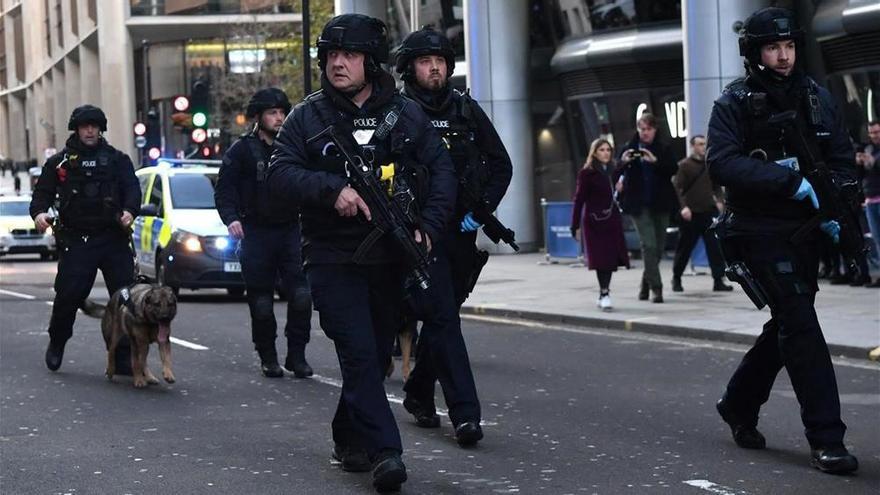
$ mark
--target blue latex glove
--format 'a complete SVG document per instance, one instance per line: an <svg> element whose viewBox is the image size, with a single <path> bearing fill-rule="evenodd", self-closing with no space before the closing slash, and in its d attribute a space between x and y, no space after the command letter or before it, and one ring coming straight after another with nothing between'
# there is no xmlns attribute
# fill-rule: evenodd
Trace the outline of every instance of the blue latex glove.
<svg viewBox="0 0 880 495"><path fill-rule="evenodd" d="M476 220L475 220L472 212L468 212L464 217L460 225L461 232L471 232L475 231L483 225Z"/></svg>
<svg viewBox="0 0 880 495"><path fill-rule="evenodd" d="M839 244L839 239L840 227L837 221L831 220L833 221L827 221L820 224L820 229L826 234L833 239L834 244Z"/></svg>
<svg viewBox="0 0 880 495"><path fill-rule="evenodd" d="M806 179L802 179L798 189L796 193L791 197L796 200L802 200L808 197L815 209L819 210L819 201L817 196L812 186Z"/></svg>

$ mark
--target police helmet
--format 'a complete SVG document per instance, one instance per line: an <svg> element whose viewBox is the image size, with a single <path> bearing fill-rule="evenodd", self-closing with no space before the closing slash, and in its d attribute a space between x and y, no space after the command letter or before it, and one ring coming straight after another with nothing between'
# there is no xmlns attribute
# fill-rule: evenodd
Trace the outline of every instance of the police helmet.
<svg viewBox="0 0 880 495"><path fill-rule="evenodd" d="M445 58L447 69L447 78L453 75L455 63L455 52L448 38L429 25L411 33L405 38L396 53L395 64L395 69L405 81L411 80L414 76L410 62L416 58L425 55L438 55Z"/></svg>
<svg viewBox="0 0 880 495"><path fill-rule="evenodd" d="M768 7L756 11L745 20L739 40L739 47L740 55L747 58L750 63L756 64L760 62L760 48L767 43L783 40L794 40L799 49L803 41L804 33L800 28L793 12L787 9L775 7Z"/></svg>
<svg viewBox="0 0 880 495"><path fill-rule="evenodd" d="M285 93L281 90L274 87L259 89L251 98L247 106L246 115L249 118L257 117L267 110L274 108L281 108L287 115L291 109L291 105Z"/></svg>
<svg viewBox="0 0 880 495"><path fill-rule="evenodd" d="M99 108L89 104L85 104L74 109L68 121L68 130L72 131L76 131L79 126L85 124L94 124L98 126L101 132L107 131L107 120L103 111Z"/></svg>
<svg viewBox="0 0 880 495"><path fill-rule="evenodd" d="M386 25L381 20L360 14L343 14L333 18L325 25L317 42L319 65L322 71L326 70L327 56L329 51L334 49L365 53L365 71L367 76L374 77L381 71L379 64L387 62L389 54Z"/></svg>

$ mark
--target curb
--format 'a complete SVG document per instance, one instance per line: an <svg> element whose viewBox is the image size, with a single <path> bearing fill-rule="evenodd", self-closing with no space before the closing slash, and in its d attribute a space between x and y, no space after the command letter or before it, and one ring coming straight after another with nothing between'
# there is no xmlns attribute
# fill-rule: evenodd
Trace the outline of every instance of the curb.
<svg viewBox="0 0 880 495"><path fill-rule="evenodd" d="M756 336L659 323L654 323L641 321L608 319L599 317L576 316L537 312L505 308L496 308L481 306L465 306L460 309L462 314L498 317L519 320L584 327L600 328L611 330L631 331L652 334L747 345L751 345L755 342ZM838 356L868 361L871 349L837 344L827 344L832 356Z"/></svg>

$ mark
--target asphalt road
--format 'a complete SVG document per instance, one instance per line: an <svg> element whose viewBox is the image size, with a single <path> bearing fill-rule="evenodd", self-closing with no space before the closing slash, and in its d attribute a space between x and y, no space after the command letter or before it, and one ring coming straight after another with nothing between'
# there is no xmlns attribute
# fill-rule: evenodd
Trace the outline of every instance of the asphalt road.
<svg viewBox="0 0 880 495"><path fill-rule="evenodd" d="M482 401L486 439L475 449L463 450L456 446L447 420L439 430L419 430L400 404L402 381L396 373L386 387L400 425L409 475L403 494L509 493L528 494L630 493L717 494L865 494L880 492L880 366L862 361L836 360L848 444L862 463L857 476L843 477L823 474L810 467L796 401L786 375L781 374L759 425L768 439L768 450L757 452L736 448L713 406L745 348L738 346L610 331L467 318L465 332ZM204 493L323 494L372 493L369 474L346 474L330 461L329 422L339 394L338 366L331 342L323 336L316 319L307 354L317 376L308 380L262 378L250 343L246 304L216 291L184 292L171 335L179 339L172 349L176 383L135 390L126 376L110 382L102 374L106 360L97 320L80 315L59 373L48 372L43 362L54 264L4 258L0 263L0 490L4 494L105 494ZM154 346L149 359L158 376L158 352ZM92 294L106 300L106 293L101 285ZM276 313L283 318L283 307L276 303Z"/></svg>

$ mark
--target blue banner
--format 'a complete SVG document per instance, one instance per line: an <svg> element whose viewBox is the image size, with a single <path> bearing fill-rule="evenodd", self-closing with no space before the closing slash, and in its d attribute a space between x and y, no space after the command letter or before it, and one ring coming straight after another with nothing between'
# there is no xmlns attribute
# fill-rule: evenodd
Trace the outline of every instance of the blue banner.
<svg viewBox="0 0 880 495"><path fill-rule="evenodd" d="M570 228L572 214L573 202L547 202L545 205L545 235L547 255L553 258L577 258L580 253L580 243L571 237Z"/></svg>

